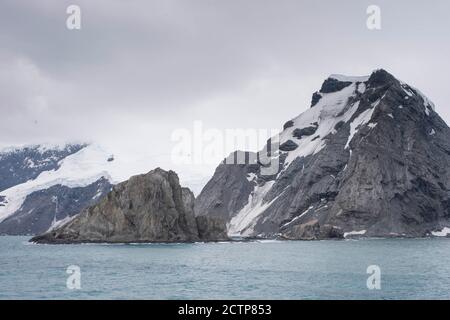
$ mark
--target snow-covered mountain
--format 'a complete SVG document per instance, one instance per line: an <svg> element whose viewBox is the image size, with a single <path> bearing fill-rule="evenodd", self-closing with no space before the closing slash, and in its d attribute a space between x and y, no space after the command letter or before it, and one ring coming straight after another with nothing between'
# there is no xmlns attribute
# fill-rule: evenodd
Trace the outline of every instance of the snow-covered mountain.
<svg viewBox="0 0 450 320"><path fill-rule="evenodd" d="M60 165L60 161L68 156L81 150L86 145L78 144L71 144L66 146L50 145L28 146L8 148L0 150L0 191L36 178L41 172L58 169Z"/></svg>
<svg viewBox="0 0 450 320"><path fill-rule="evenodd" d="M313 95L310 109L285 124L279 138L280 143L279 150L271 150L270 157L278 159L280 164L278 173L268 176L261 173L261 162L232 165L228 160L221 164L196 200L196 214L221 216L228 220L228 231L230 235L271 237L278 235L290 239L314 239L356 236L412 236L441 235L450 225L450 129L435 111L433 103L418 90L398 80L384 70L376 70L368 77L350 77L339 75L332 75L325 80L320 90ZM249 154L249 158L254 158L255 154Z"/></svg>
<svg viewBox="0 0 450 320"><path fill-rule="evenodd" d="M56 146L43 145L19 147L4 149L0 152L0 198L0 234L35 234L45 231L71 216L77 214L85 207L94 203L110 190L111 184L115 182L108 170L108 165L112 160L111 156L95 146L83 144Z"/></svg>
<svg viewBox="0 0 450 320"><path fill-rule="evenodd" d="M60 225L83 210L84 208L95 204L116 184L127 180L132 176L149 172L157 166L171 161L163 158L154 159L151 155L145 154L145 147L135 153L106 147L98 144L43 145L12 147L0 149L0 234L20 235L25 234L38 234ZM180 179L194 191L198 193L207 181L207 176L191 171L184 170Z"/></svg>

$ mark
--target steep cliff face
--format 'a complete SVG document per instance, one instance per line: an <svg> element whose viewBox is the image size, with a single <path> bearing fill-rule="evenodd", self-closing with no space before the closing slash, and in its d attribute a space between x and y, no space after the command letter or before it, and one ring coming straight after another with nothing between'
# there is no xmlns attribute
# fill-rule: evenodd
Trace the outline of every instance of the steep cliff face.
<svg viewBox="0 0 450 320"><path fill-rule="evenodd" d="M222 163L196 200L196 209L200 215L218 216L228 220L228 234L269 237L279 236L289 239L311 239L338 238L354 236L410 236L419 237L429 235L450 226L450 129L435 111L432 102L418 90L398 80L384 70L377 70L367 77L349 77L334 75L325 81L320 90L314 94L311 108L296 118L286 123L280 137L280 148L270 155L280 161L280 171L272 176L262 176L260 164L234 165Z"/></svg>
<svg viewBox="0 0 450 320"><path fill-rule="evenodd" d="M61 227L43 235L35 237L31 241L42 243L69 243L92 242L183 242L227 240L225 225L217 227L215 219L201 220L201 233L194 212L194 197L190 189L180 187L178 176L172 171L165 171L158 168L144 175L133 176L127 181L114 186L112 191L97 204L86 209L71 221ZM208 228L211 224L216 228Z"/></svg>

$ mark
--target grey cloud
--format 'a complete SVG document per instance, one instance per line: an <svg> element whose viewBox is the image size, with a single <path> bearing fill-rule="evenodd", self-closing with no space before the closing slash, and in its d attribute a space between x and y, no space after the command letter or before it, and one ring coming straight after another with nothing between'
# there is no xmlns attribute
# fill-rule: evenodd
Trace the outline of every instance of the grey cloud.
<svg viewBox="0 0 450 320"><path fill-rule="evenodd" d="M0 58L2 91L0 95L1 125L0 143L4 144L51 139L55 137L66 139L77 137L97 139L120 134L125 135L135 127L146 127L145 140L158 135L160 148L167 148L171 129L182 126L190 128L192 120L199 119L216 128L239 127L276 127L307 108L311 93L317 89L325 77L331 73L366 74L376 68L382 67L425 92L436 104L438 110L446 120L450 120L450 111L446 105L449 95L446 85L450 67L446 61L450 50L445 37L450 25L445 15L450 9L448 1L436 1L431 5L424 1L377 1L382 10L382 31L370 31L365 27L366 8L372 1L290 1L246 0L214 1L196 0L122 1L114 0L44 1L6 0L0 4ZM65 28L66 6L75 3L82 8L82 31L70 31Z"/></svg>

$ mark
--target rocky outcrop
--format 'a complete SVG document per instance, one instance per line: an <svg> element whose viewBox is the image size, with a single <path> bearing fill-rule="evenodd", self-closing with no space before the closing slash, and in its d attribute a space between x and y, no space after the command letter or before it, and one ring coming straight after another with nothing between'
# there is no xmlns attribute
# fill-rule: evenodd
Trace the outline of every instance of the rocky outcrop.
<svg viewBox="0 0 450 320"><path fill-rule="evenodd" d="M293 136L298 139L300 139L304 137L304 136L308 136L312 135L317 131L318 125L319 124L315 123L313 125L303 128L296 128L293 132Z"/></svg>
<svg viewBox="0 0 450 320"><path fill-rule="evenodd" d="M292 120L290 120L286 122L283 126L283 130L284 130L293 126L294 124Z"/></svg>
<svg viewBox="0 0 450 320"><path fill-rule="evenodd" d="M323 85L315 105L289 123L279 136L280 146L297 144L296 148L282 148L277 152L272 152L272 159L280 162L280 170L276 175L263 175L261 163L236 165L222 163L196 200L196 208L201 215L216 215L228 221L228 233L251 237L281 237L289 239L323 239L355 236L364 237L420 237L432 235L450 225L450 129L435 111L432 102L418 90L400 81L384 70L376 70L370 76L364 77L331 76ZM311 124L316 122L318 127L313 131ZM311 135L300 134L306 131Z"/></svg>
<svg viewBox="0 0 450 320"><path fill-rule="evenodd" d="M114 186L112 191L97 204L86 209L68 223L50 232L40 236L35 237L30 241L41 243L122 242L186 242L227 240L226 227L217 219L205 217L197 218L194 213L194 197L188 188L181 188L178 177L173 171L165 171L158 168L144 175L133 176L127 181Z"/></svg>
<svg viewBox="0 0 450 320"><path fill-rule="evenodd" d="M291 228L287 229L287 231L282 233L281 236L282 239L293 240L307 240L330 239L338 239L343 238L344 234L340 227L333 226L328 224L320 225L318 219L314 219L309 221L302 224L296 224Z"/></svg>
<svg viewBox="0 0 450 320"><path fill-rule="evenodd" d="M291 151L295 150L298 146L298 144L291 140L287 140L286 142L282 143L279 147L280 150L283 151Z"/></svg>
<svg viewBox="0 0 450 320"><path fill-rule="evenodd" d="M5 206L5 205L7 202L6 197L0 195L0 206Z"/></svg>
<svg viewBox="0 0 450 320"><path fill-rule="evenodd" d="M350 81L343 81L330 77L324 81L320 90L321 93L331 93L335 92L340 91L346 87L350 86L353 83Z"/></svg>
<svg viewBox="0 0 450 320"><path fill-rule="evenodd" d="M313 107L319 102L322 97L322 95L318 92L314 92L316 93L313 93L311 101L311 107Z"/></svg>

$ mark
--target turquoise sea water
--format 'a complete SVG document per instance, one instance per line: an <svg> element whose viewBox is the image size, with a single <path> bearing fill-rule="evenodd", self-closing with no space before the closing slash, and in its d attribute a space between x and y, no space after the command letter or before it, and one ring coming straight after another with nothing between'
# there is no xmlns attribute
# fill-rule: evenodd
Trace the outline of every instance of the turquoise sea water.
<svg viewBox="0 0 450 320"><path fill-rule="evenodd" d="M253 299L450 299L450 239L412 239L293 242L274 241L195 244L77 245L37 245L27 243L28 237L13 237L0 237L0 299ZM66 285L67 276L66 270L69 265L78 265L81 271L81 290L69 290ZM366 272L368 265L378 265L381 271L381 290L368 290L366 283L369 276Z"/></svg>

